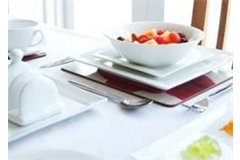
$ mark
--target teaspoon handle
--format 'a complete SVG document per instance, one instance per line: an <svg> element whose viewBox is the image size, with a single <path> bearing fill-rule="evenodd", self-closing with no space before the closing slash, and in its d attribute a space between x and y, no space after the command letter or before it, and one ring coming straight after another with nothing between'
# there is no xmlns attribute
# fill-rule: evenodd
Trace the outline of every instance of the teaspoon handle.
<svg viewBox="0 0 240 160"><path fill-rule="evenodd" d="M87 86L71 80L70 79L69 83L77 87L90 92L93 93L106 97L112 100L120 103L122 98L117 96L118 95L115 95L108 93L107 92L98 90L98 89Z"/></svg>

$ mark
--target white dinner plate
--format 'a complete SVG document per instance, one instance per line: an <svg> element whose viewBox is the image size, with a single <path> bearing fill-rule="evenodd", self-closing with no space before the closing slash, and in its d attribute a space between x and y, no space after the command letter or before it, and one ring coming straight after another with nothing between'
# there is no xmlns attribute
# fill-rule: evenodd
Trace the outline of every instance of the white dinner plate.
<svg viewBox="0 0 240 160"><path fill-rule="evenodd" d="M85 153L79 151L69 150L40 150L38 151L31 151L19 154L9 156L9 160L101 160L95 156Z"/></svg>
<svg viewBox="0 0 240 160"><path fill-rule="evenodd" d="M91 54L86 54L79 56L72 56L76 61L97 67L98 68L116 75L135 81L152 86L159 89L168 90L191 80L221 67L232 60L232 53L227 52L219 50L202 47L197 47L197 48L201 54L213 54L213 56L212 57L189 66L178 71L173 74L163 78L156 77L148 74L124 67L119 65L115 65L115 64L107 60L104 60L100 58L98 58Z"/></svg>
<svg viewBox="0 0 240 160"><path fill-rule="evenodd" d="M161 78L163 78L172 74L180 70L185 68L202 61L207 59L213 56L214 54L210 52L202 52L202 50L197 48L196 49L192 51L191 55L185 58L179 62L173 65L164 66L159 68L151 68L133 63L132 63L128 61L113 49L107 49L99 53L93 55L95 56L112 62L115 64L119 65L138 71L151 75Z"/></svg>

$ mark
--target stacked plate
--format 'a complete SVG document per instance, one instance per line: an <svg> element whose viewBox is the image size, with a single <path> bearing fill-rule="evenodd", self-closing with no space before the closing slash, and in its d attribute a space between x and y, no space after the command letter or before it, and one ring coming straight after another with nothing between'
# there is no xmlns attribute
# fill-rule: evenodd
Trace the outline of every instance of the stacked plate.
<svg viewBox="0 0 240 160"><path fill-rule="evenodd" d="M97 68L115 75L151 86L160 89L165 90L169 90L175 87L201 76L221 67L226 64L232 61L232 53L200 46L196 46L190 55L179 62L173 65L157 68L150 68L132 63L123 58L123 57L112 48L106 48L98 52L90 54L86 54L79 56L73 58L78 61L89 65L97 67Z"/></svg>

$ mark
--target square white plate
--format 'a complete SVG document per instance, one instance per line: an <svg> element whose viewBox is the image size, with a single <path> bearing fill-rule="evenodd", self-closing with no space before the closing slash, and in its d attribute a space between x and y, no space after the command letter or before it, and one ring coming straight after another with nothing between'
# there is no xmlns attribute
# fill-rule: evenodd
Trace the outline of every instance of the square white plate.
<svg viewBox="0 0 240 160"><path fill-rule="evenodd" d="M150 68L140 65L132 63L128 61L113 49L106 49L101 52L93 55L99 58L113 62L115 64L119 65L138 71L154 76L161 78L163 78L172 74L180 70L185 68L202 61L208 59L213 56L214 56L214 54L210 52L202 52L202 50L197 47L196 49L192 51L191 55L185 58L179 62L173 65L165 66L158 68Z"/></svg>
<svg viewBox="0 0 240 160"><path fill-rule="evenodd" d="M101 159L93 155L76 150L67 150L49 149L47 150L34 150L18 154L13 155L9 155L9 160L99 160Z"/></svg>
<svg viewBox="0 0 240 160"><path fill-rule="evenodd" d="M198 139L204 135L207 135L213 138L219 142L220 147L222 151L222 155L219 160L232 160L232 149L233 138L229 135L220 129L227 124L232 118L232 110L221 109L221 105L220 108L213 113L208 114L197 121L189 124L189 125L177 131L170 135L159 140L140 150L136 152L131 155L134 159L139 160L145 160L143 159L154 160L159 159L170 160L174 159L178 160L182 160L180 153L187 148L187 146L191 144Z"/></svg>
<svg viewBox="0 0 240 160"><path fill-rule="evenodd" d="M222 152L220 158L217 160L231 160L232 158L232 149L223 142L222 141L222 140L217 137L213 136L215 135L208 134L203 132L204 133L199 133L191 135L186 136L182 135L175 139L172 139L167 142L168 141L164 141L159 148L159 155L153 158L152 159L151 154L147 159L146 155L144 158L139 157L133 157L137 160L180 160L184 160L181 156L181 152L185 150L188 146L189 145L195 142L201 138L203 136L209 136L214 139L218 142Z"/></svg>
<svg viewBox="0 0 240 160"><path fill-rule="evenodd" d="M178 71L173 74L163 78L156 77L145 73L130 69L129 68L118 65L113 64L113 63L94 56L90 54L86 54L79 56L72 56L75 60L86 64L91 65L103 70L119 76L148 85L157 88L165 90L168 90L184 83L205 74L224 65L232 60L232 54L228 52L226 52L219 50L202 47L198 46L197 48L201 53L206 54L212 54L214 55L210 58L204 60L185 68Z"/></svg>
<svg viewBox="0 0 240 160"><path fill-rule="evenodd" d="M62 112L59 113L43 120L35 123L34 124L23 127L17 125L12 123L13 122L8 122L8 141L9 143L19 139L39 130L59 122L80 114L92 108L92 106L98 103L101 103L107 100L106 98L79 89L69 84L66 84L62 82L55 79L54 81L57 85L59 90L60 95L60 99L63 104ZM82 99L86 100L82 102Z"/></svg>

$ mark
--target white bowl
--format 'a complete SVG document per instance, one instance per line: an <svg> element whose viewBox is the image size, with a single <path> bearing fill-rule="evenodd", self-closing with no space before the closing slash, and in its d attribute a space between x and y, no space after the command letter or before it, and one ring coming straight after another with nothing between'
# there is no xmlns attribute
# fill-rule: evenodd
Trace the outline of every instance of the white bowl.
<svg viewBox="0 0 240 160"><path fill-rule="evenodd" d="M191 49L195 47L204 37L204 33L200 30L196 28L189 26L179 24L160 22L133 22L114 29L109 30L105 32L105 36L109 39L115 49L124 57L131 62L135 63L149 67L158 67L175 64L191 53ZM120 36L125 37L130 35L133 33L140 35L144 32L153 28L166 30L171 31L182 32L186 35L187 39L193 39L186 43L175 44L165 45L146 45L128 42L120 41L116 39Z"/></svg>

